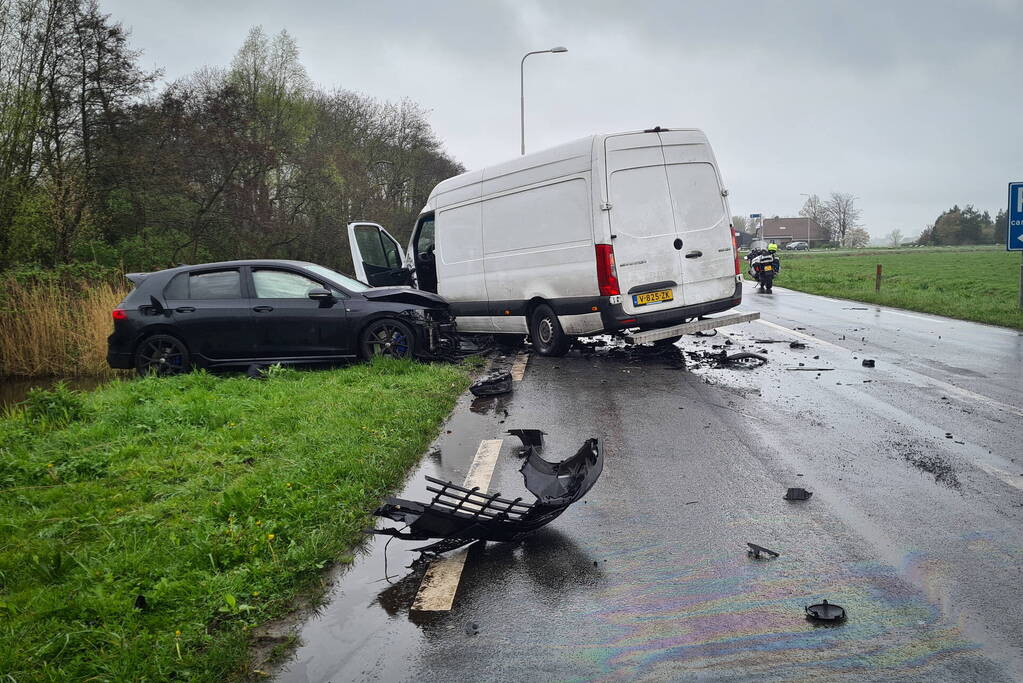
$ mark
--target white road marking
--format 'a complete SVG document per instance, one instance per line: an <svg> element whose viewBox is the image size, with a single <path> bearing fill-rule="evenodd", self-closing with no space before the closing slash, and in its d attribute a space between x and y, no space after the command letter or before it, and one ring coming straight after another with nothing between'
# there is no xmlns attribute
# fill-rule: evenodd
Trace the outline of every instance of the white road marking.
<svg viewBox="0 0 1023 683"><path fill-rule="evenodd" d="M1011 486L1023 490L1023 476L1017 476L993 466L983 463L975 463L977 467L994 476Z"/></svg>
<svg viewBox="0 0 1023 683"><path fill-rule="evenodd" d="M463 548L448 555L439 557L432 562L426 571L411 609L415 611L450 611L455 597L468 552L468 548ZM463 485L468 488L478 487L481 492L486 492L489 486L503 442L502 438L482 441L471 464Z"/></svg>
<svg viewBox="0 0 1023 683"><path fill-rule="evenodd" d="M850 350L839 345L831 343L813 336L761 319L758 319L757 322L781 331L827 346L845 351L849 351Z"/></svg>
<svg viewBox="0 0 1023 683"><path fill-rule="evenodd" d="M511 374L514 381L522 381L527 365L529 357L529 354L525 353L519 353L513 362L511 370Z"/></svg>
<svg viewBox="0 0 1023 683"><path fill-rule="evenodd" d="M1023 409L996 400L943 381L935 379L921 373L912 373L920 376L927 383L948 393L957 395L961 398L986 404L991 407L1009 412L1019 416L1023 416ZM849 352L850 349L820 339L759 318L758 322L778 330L807 339L816 343ZM914 372L909 370L905 371Z"/></svg>

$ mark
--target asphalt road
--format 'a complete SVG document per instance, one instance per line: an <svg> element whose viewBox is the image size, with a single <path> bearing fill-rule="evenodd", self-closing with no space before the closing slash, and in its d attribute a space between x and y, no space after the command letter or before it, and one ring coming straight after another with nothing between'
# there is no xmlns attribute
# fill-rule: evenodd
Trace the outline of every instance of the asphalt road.
<svg viewBox="0 0 1023 683"><path fill-rule="evenodd" d="M548 432L546 458L567 458L590 435L605 439L605 473L585 499L523 544L475 546L467 561L452 612L424 616L409 611L423 572L407 549L417 544L394 540L386 552L391 579L384 580L384 542L371 540L348 572L338 574L327 602L300 630L301 646L276 675L281 681L594 679L703 680L819 678L825 680L1017 680L1023 677L1023 428L1023 335L1014 331L775 289L774 296L747 293L742 310L761 310L763 321L733 327L713 338L686 337L675 352L584 349L561 359L531 358L524 379L507 398L460 403L429 457L409 481L405 497L421 497L425 472L461 481L481 439L499 438L511 427L538 427ZM525 493L510 436L501 451L491 488L513 497ZM698 360L701 352L764 351L769 363L756 369L716 368ZM803 606L823 598L846 607L850 618L838 627L817 627L804 619ZM756 561L745 554L747 540L780 552L778 559ZM786 502L781 495L796 485L814 491L809 502Z"/></svg>

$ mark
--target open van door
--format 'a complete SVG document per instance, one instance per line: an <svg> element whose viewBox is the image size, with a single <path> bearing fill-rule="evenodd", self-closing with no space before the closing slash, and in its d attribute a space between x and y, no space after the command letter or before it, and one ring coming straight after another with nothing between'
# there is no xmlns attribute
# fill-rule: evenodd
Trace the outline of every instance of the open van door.
<svg viewBox="0 0 1023 683"><path fill-rule="evenodd" d="M412 285L412 270L407 267L402 249L396 239L381 226L375 223L355 222L347 225L353 264L358 279L372 286Z"/></svg>

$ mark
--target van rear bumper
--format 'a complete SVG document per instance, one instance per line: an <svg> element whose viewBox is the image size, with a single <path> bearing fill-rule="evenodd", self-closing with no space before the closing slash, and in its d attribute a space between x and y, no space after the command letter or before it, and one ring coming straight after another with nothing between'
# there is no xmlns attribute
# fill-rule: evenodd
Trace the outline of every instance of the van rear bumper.
<svg viewBox="0 0 1023 683"><path fill-rule="evenodd" d="M689 306L685 306L663 311L637 314L626 313L621 304L606 304L600 308L605 331L638 328L643 330L660 328L680 324L688 320L730 309L740 304L742 299L742 282L736 282L735 289L731 297Z"/></svg>

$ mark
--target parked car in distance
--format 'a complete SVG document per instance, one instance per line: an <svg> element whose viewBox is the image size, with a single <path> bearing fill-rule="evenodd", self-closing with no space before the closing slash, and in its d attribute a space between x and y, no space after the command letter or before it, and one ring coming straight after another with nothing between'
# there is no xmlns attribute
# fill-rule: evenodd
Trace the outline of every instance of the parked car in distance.
<svg viewBox="0 0 1023 683"><path fill-rule="evenodd" d="M234 366L256 363L321 363L380 354L401 357L431 356L440 340L455 331L446 301L439 295L406 287L374 287L317 264L283 260L248 260L184 266L156 272L127 274L135 289L112 311L114 330L108 339L108 364L114 368L134 368L140 374L169 375L187 371L193 367Z"/></svg>
<svg viewBox="0 0 1023 683"><path fill-rule="evenodd" d="M726 195L711 146L703 132L693 129L657 129L594 135L442 181L432 191L413 228L407 251L379 224L359 221L347 226L356 276L374 285L413 284L447 299L462 333L529 335L537 353L559 357L569 350L573 337L623 330L665 328L739 305L742 294L740 268Z"/></svg>
<svg viewBox="0 0 1023 683"><path fill-rule="evenodd" d="M785 245L785 250L808 250L809 246L807 242L803 241L795 241L789 243Z"/></svg>

